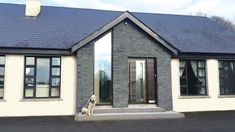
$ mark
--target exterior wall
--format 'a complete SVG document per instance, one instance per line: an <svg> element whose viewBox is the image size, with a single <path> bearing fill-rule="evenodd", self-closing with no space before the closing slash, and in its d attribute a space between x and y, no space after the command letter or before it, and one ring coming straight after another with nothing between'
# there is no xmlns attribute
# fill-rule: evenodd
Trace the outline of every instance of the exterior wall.
<svg viewBox="0 0 235 132"><path fill-rule="evenodd" d="M4 96L4 100L0 101L0 117L9 116L39 116L62 115L75 115L75 104L76 84L76 57L70 56L65 56L61 57L62 61L61 68L61 99L23 99L24 71L24 55L6 55L5 72L5 81Z"/></svg>
<svg viewBox="0 0 235 132"><path fill-rule="evenodd" d="M227 98L220 96L219 95L219 77L218 60L214 59L209 59L205 62L207 62L207 82L208 96L204 97L180 97L180 89L179 68L179 60L177 59L173 59L171 60L172 80L172 86L173 106L173 110L175 111L182 112L203 111L209 111L230 110L235 110L235 104L234 106L235 98Z"/></svg>
<svg viewBox="0 0 235 132"><path fill-rule="evenodd" d="M77 88L76 107L76 112L79 112L81 109L86 103L93 93L93 88L94 64L94 44L92 43L86 45L77 51Z"/></svg>
<svg viewBox="0 0 235 132"><path fill-rule="evenodd" d="M156 87L158 95L157 94L158 101L158 105L167 109L168 110L172 110L172 104L171 81L171 57L169 51L165 50L161 45L161 44L157 42L150 37L140 29L133 24L129 21L124 21L119 24L113 28L113 107L127 107L128 105L129 94L128 81L128 57L152 57L156 58L157 62L156 66L157 70L157 78Z"/></svg>

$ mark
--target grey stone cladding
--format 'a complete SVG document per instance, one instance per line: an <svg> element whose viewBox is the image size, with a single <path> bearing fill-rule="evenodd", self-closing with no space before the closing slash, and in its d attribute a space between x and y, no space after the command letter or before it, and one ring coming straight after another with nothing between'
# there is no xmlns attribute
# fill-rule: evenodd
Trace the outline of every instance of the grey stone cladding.
<svg viewBox="0 0 235 132"><path fill-rule="evenodd" d="M94 45L93 43L89 43L77 51L77 85L76 104L76 110L78 113L81 109L86 103L90 97L93 93L93 84L94 66Z"/></svg>

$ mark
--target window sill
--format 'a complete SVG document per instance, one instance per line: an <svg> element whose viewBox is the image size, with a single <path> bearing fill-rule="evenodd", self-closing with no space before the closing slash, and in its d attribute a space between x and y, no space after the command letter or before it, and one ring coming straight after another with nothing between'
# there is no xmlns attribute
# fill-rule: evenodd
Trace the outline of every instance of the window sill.
<svg viewBox="0 0 235 132"><path fill-rule="evenodd" d="M235 95L219 95L218 98L235 98Z"/></svg>
<svg viewBox="0 0 235 132"><path fill-rule="evenodd" d="M207 98L211 98L211 97L206 95L204 96L179 96L178 99L200 99Z"/></svg>
<svg viewBox="0 0 235 132"><path fill-rule="evenodd" d="M63 99L61 98L55 98L57 99L49 98L45 98L47 99L43 98L41 99L21 99L20 102L44 102L57 101L63 101Z"/></svg>

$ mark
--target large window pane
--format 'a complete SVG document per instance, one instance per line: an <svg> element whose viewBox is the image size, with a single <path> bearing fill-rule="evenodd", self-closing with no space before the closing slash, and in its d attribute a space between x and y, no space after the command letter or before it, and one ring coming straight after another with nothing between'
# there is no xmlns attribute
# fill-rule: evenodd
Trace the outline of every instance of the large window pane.
<svg viewBox="0 0 235 132"><path fill-rule="evenodd" d="M234 61L230 60L226 60L222 61L219 61L219 69L220 73L219 71L220 83L220 94L223 95L235 95L235 76Z"/></svg>
<svg viewBox="0 0 235 132"><path fill-rule="evenodd" d="M94 88L95 86L94 92L97 98L97 102L100 103L111 103L112 95L112 84L111 65L111 48L112 50L111 43L111 32L110 32L97 41L95 43L95 71L94 75L95 81Z"/></svg>
<svg viewBox="0 0 235 132"><path fill-rule="evenodd" d="M50 59L44 58L38 58L37 61L37 68L36 85L36 97L48 97L49 95L49 79L50 73L49 75L50 71Z"/></svg>
<svg viewBox="0 0 235 132"><path fill-rule="evenodd" d="M181 95L185 96L190 95L206 95L206 76L205 61L199 60L180 60L180 81Z"/></svg>

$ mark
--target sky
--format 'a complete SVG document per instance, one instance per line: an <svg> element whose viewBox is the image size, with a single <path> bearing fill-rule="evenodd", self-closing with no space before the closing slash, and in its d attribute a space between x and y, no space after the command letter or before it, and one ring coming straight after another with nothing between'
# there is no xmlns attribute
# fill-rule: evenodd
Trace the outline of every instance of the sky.
<svg viewBox="0 0 235 132"><path fill-rule="evenodd" d="M96 9L113 10L124 11L128 10L132 12L147 12L154 13L173 14L190 15L198 13L198 12L207 14L209 16L221 16L235 23L235 0L40 0L42 1L42 5L53 6L71 7L82 8L89 8ZM0 0L0 3L6 3L25 4L25 0Z"/></svg>

